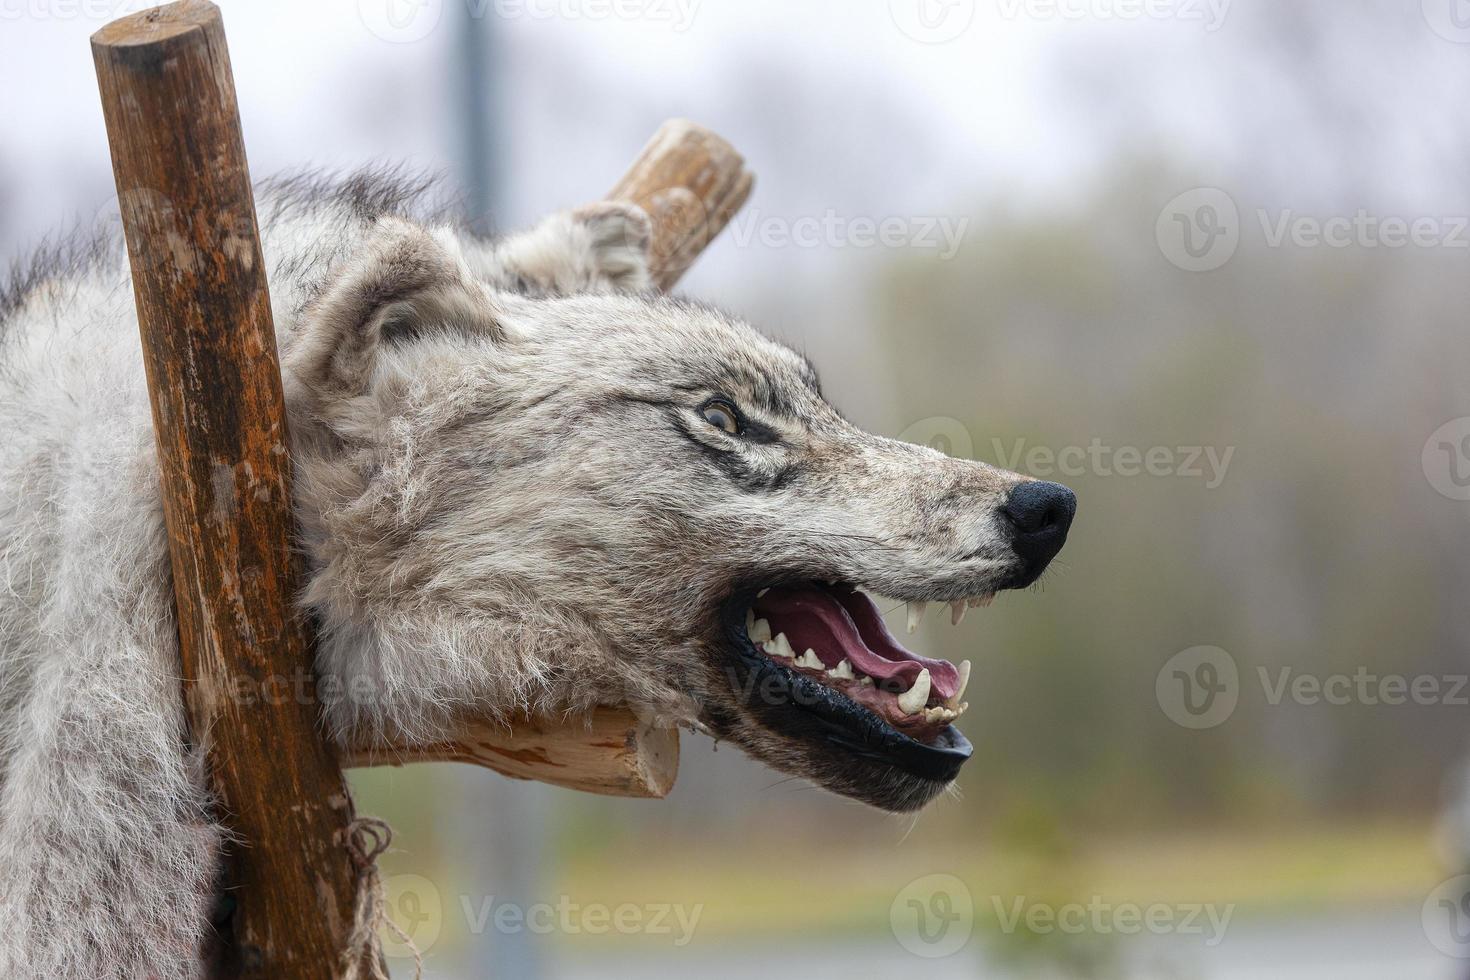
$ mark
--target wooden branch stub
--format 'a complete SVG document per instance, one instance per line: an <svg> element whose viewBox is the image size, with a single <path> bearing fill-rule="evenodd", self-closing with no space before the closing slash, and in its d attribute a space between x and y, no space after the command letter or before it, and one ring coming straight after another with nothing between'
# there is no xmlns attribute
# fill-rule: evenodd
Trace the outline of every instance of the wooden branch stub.
<svg viewBox="0 0 1470 980"><path fill-rule="evenodd" d="M318 730L315 698L241 699L231 692L267 689L272 680L311 670L310 636L294 605L297 588L286 418L266 276L225 36L218 8L202 0L185 0L114 21L92 36L92 45L129 256L153 415L177 607L185 697L192 738L205 749L223 820L242 842L226 854L226 890L238 899L215 976L333 978L351 926L356 885L343 841L353 811L340 767Z"/></svg>
<svg viewBox="0 0 1470 980"><path fill-rule="evenodd" d="M486 767L513 778L534 780L584 792L623 797L662 798L672 789L678 766L679 741L677 729L656 728L642 721L627 707L602 707L585 718L527 718L508 727L486 720L468 720L452 738L426 746L381 748L363 747L349 754L347 766L398 765L419 762L462 762Z"/></svg>
<svg viewBox="0 0 1470 980"><path fill-rule="evenodd" d="M744 159L728 142L711 131L686 120L676 119L663 123L626 174L609 193L610 199L634 202L648 212L654 224L652 255L655 284L664 291L671 288L749 198L755 177L745 166Z"/></svg>

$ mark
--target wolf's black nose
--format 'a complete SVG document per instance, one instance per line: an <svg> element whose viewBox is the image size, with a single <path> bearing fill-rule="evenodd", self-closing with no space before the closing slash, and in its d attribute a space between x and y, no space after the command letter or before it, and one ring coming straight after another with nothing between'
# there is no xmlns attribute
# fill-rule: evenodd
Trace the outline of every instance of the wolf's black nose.
<svg viewBox="0 0 1470 980"><path fill-rule="evenodd" d="M1076 496L1069 488L1056 483L1033 481L1015 486L1002 510L1012 524L1012 548L1025 565L1026 578L1032 580L1042 572L1064 544L1076 510Z"/></svg>

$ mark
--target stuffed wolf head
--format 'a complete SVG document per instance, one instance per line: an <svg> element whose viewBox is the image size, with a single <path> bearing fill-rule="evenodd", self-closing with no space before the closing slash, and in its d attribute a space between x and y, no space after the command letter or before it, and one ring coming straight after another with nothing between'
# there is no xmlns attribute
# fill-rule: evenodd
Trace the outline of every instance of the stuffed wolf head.
<svg viewBox="0 0 1470 980"><path fill-rule="evenodd" d="M298 500L313 568L306 600L325 627L320 668L345 694L330 707L338 731L430 738L457 712L568 711L618 701L730 740L772 767L889 811L913 811L945 789L970 753L953 722L963 711L968 668L909 652L885 628L877 603L951 604L956 613L1036 580L1064 543L1076 504L1068 489L857 430L823 397L815 368L802 356L726 313L647 292L647 221L634 207L606 206L555 218L530 235L491 247L449 231L381 217L305 308L285 360L298 463Z"/></svg>

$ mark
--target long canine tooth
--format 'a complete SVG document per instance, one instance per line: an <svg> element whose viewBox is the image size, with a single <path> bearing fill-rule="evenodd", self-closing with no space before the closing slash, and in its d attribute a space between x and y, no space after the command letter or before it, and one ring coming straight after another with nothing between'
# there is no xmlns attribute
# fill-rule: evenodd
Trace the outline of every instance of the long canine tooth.
<svg viewBox="0 0 1470 980"><path fill-rule="evenodd" d="M914 633L922 621L927 608L927 602L921 601L907 603L907 632L910 634Z"/></svg>
<svg viewBox="0 0 1470 980"><path fill-rule="evenodd" d="M960 703L959 699L965 693L970 677L972 669L972 662L964 659L958 666L959 684L954 694L946 702L946 706L952 709L957 709Z"/></svg>
<svg viewBox="0 0 1470 980"><path fill-rule="evenodd" d="M803 653L801 657L795 659L794 665L798 667L816 670L823 670L824 666L821 660L817 657L812 649L808 649Z"/></svg>
<svg viewBox="0 0 1470 980"><path fill-rule="evenodd" d="M967 608L964 600L959 600L951 603L951 617L952 625L958 626L964 618Z"/></svg>
<svg viewBox="0 0 1470 980"><path fill-rule="evenodd" d="M924 708L929 697L931 686L931 675L926 667L921 671L913 685L909 690L898 696L897 701L900 708L906 715L914 715Z"/></svg>
<svg viewBox="0 0 1470 980"><path fill-rule="evenodd" d="M849 661L844 658L836 667L826 671L828 677L841 680L854 680L856 676Z"/></svg>
<svg viewBox="0 0 1470 980"><path fill-rule="evenodd" d="M763 648L768 655L789 659L793 659L795 655L789 641L784 633L778 633L772 640L764 644Z"/></svg>
<svg viewBox="0 0 1470 980"><path fill-rule="evenodd" d="M762 618L760 619L755 619L747 626L750 639L755 643L760 644L771 640L772 636L770 624L767 619Z"/></svg>

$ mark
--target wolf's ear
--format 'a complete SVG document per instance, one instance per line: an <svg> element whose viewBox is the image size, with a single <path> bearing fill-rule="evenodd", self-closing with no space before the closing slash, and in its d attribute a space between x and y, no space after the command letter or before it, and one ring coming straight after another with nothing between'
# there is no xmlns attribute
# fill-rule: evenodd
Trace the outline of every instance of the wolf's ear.
<svg viewBox="0 0 1470 980"><path fill-rule="evenodd" d="M386 350L438 332L454 331L466 336L502 337L503 325L486 289L471 275L459 257L426 229L395 219L380 219L371 236L323 293L304 311L300 333L286 360L291 373L318 401L351 398L368 393Z"/></svg>
<svg viewBox="0 0 1470 980"><path fill-rule="evenodd" d="M654 229L648 214L634 203L606 201L552 214L531 230L466 250L479 276L503 290L534 296L568 296L585 293L641 293L651 290L650 251Z"/></svg>

